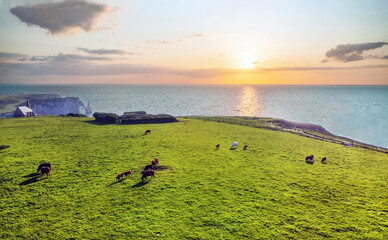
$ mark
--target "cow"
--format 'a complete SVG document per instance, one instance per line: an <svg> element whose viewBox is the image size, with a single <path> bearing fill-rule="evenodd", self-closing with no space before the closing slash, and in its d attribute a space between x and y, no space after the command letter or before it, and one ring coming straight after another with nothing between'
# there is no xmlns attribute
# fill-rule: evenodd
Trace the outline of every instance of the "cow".
<svg viewBox="0 0 388 240"><path fill-rule="evenodd" d="M51 168L47 167L43 167L39 170L41 170L42 176L46 174L47 177L51 175Z"/></svg>
<svg viewBox="0 0 388 240"><path fill-rule="evenodd" d="M248 145L245 145L243 149L243 150L247 150Z"/></svg>
<svg viewBox="0 0 388 240"><path fill-rule="evenodd" d="M152 133L151 132L151 130L149 129L145 131L145 135Z"/></svg>
<svg viewBox="0 0 388 240"><path fill-rule="evenodd" d="M119 182L121 178L123 178L124 173L123 175L123 173L119 173L116 177L116 178Z"/></svg>
<svg viewBox="0 0 388 240"><path fill-rule="evenodd" d="M149 176L151 176L151 178L154 178L154 170L146 170L148 171L143 171L141 179L142 179L142 182L144 182L144 178L145 179Z"/></svg>
<svg viewBox="0 0 388 240"><path fill-rule="evenodd" d="M322 157L321 163L323 164L327 164L326 157L324 157L323 159Z"/></svg>
<svg viewBox="0 0 388 240"><path fill-rule="evenodd" d="M43 163L41 164L40 164L37 170L37 172L42 171L40 170L44 167L46 167L50 168L51 171L52 167L50 163Z"/></svg>
<svg viewBox="0 0 388 240"><path fill-rule="evenodd" d="M155 166L159 164L159 160L160 159L156 158L150 163L154 166Z"/></svg>
<svg viewBox="0 0 388 240"><path fill-rule="evenodd" d="M214 147L216 147L216 150L218 150L220 146L220 144L218 144Z"/></svg>
<svg viewBox="0 0 388 240"><path fill-rule="evenodd" d="M307 156L305 159L305 162L311 164L315 163L314 162L314 155L309 155L311 156Z"/></svg>
<svg viewBox="0 0 388 240"><path fill-rule="evenodd" d="M127 170L127 171L123 173L122 172L123 176L127 177L127 175L132 175L132 171L131 170Z"/></svg>
<svg viewBox="0 0 388 240"><path fill-rule="evenodd" d="M143 171L144 173L144 171L153 170L155 169L155 165L153 164L149 164L151 165L146 165Z"/></svg>

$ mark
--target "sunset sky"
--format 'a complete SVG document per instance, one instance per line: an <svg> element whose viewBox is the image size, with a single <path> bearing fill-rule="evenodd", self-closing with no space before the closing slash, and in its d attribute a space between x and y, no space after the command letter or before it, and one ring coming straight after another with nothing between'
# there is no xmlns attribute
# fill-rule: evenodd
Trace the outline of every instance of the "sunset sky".
<svg viewBox="0 0 388 240"><path fill-rule="evenodd" d="M50 1L44 0L0 0L0 83L51 84L331 84L388 84L388 1L360 0L307 1L279 0L212 0L206 1L190 0L113 0L109 1L89 0Z"/></svg>

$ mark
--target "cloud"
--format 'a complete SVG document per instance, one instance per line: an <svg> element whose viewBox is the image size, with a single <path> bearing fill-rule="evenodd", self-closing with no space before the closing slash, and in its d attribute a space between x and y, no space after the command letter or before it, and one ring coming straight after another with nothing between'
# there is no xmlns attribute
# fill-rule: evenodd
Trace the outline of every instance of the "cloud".
<svg viewBox="0 0 388 240"><path fill-rule="evenodd" d="M22 58L26 56L27 55L22 54L14 53L0 52L0 58Z"/></svg>
<svg viewBox="0 0 388 240"><path fill-rule="evenodd" d="M388 65L366 65L362 66L342 67L299 67L285 67L265 68L260 68L257 70L262 71L310 71L329 70L341 70L358 69L362 69L381 68L388 68Z"/></svg>
<svg viewBox="0 0 388 240"><path fill-rule="evenodd" d="M88 2L84 0L67 0L62 2L46 3L35 5L16 6L9 11L23 22L24 22L29 26L35 25L48 30L48 32L54 35L57 34L72 34L80 30L83 30L87 32L93 31L95 27L103 15L107 13L112 12L112 8L106 5Z"/></svg>
<svg viewBox="0 0 388 240"><path fill-rule="evenodd" d="M266 72L299 71L329 71L340 70L363 69L388 68L388 65L371 65L348 67L285 67L263 68L257 68L253 70L245 69L218 68L200 69L177 69L150 65L132 64L106 64L106 62L91 62L85 60L104 60L100 57L83 56L71 54L58 54L60 55L45 57L32 57L29 62L7 63L0 62L0 81L2 76L102 76L133 75L138 74L149 75L161 75L165 74L195 78L205 78L225 75L242 74L258 74ZM78 63L83 60L82 64Z"/></svg>
<svg viewBox="0 0 388 240"><path fill-rule="evenodd" d="M383 55L382 59L388 59L388 55L384 56Z"/></svg>
<svg viewBox="0 0 388 240"><path fill-rule="evenodd" d="M51 62L47 63L0 63L0 76L10 74L14 75L35 76L45 76L49 75L62 76L95 76L120 75L143 74L156 74L167 73L172 71L166 68L157 67L149 65L131 64L92 64L88 63L82 64L75 64L67 62Z"/></svg>
<svg viewBox="0 0 388 240"><path fill-rule="evenodd" d="M161 40L148 40L145 42L153 44L168 44L172 42Z"/></svg>
<svg viewBox="0 0 388 240"><path fill-rule="evenodd" d="M78 50L91 54L102 55L106 55L110 54L115 55L123 55L127 54L131 55L135 55L135 53L128 52L118 49L91 49L83 48L79 47Z"/></svg>
<svg viewBox="0 0 388 240"><path fill-rule="evenodd" d="M333 48L328 51L327 51L325 55L327 59L322 60L322 62L327 62L331 60L335 60L339 62L349 62L363 60L369 58L376 58L376 55L372 57L370 56L365 56L363 55L364 51L372 50L375 49L383 47L384 45L388 45L388 42L376 42L372 43L350 44L342 45L338 45L334 48ZM377 58L383 59L385 59L385 57L378 57Z"/></svg>
<svg viewBox="0 0 388 240"><path fill-rule="evenodd" d="M68 62L70 63L82 61L98 61L109 60L111 59L106 57L86 56L74 54L67 54L59 53L58 55L54 56L34 56L28 59L26 58L20 59L20 61L42 62Z"/></svg>
<svg viewBox="0 0 388 240"><path fill-rule="evenodd" d="M205 35L201 34L196 34L194 35L190 35L183 37L186 38L191 38L198 37L202 37Z"/></svg>

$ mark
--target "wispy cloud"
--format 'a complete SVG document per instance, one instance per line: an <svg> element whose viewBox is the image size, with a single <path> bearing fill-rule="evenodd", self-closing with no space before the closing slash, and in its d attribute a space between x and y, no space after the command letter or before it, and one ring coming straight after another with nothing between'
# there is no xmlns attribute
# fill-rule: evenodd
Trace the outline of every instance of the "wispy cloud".
<svg viewBox="0 0 388 240"><path fill-rule="evenodd" d="M252 70L248 69L217 68L201 69L183 69L169 68L151 65L129 64L108 64L104 61L94 61L97 60L106 60L108 58L92 56L83 56L72 54L60 54L56 56L34 57L27 59L30 61L15 63L0 63L0 78L7 75L28 76L46 76L50 75L55 76L105 76L142 74L145 75L160 75L167 74L187 77L192 78L202 78L215 77L224 75L243 74L258 74L266 72L301 71L333 71L338 70L361 69L388 68L388 65L369 65L349 67L292 67L257 68ZM81 60L82 64L78 64Z"/></svg>
<svg viewBox="0 0 388 240"><path fill-rule="evenodd" d="M169 44L177 42L180 42L184 40L190 38L194 38L203 37L206 35L202 34L193 34L195 35L191 35L185 36L182 38L175 40L171 41L161 40L149 40L145 41L146 43L151 44Z"/></svg>
<svg viewBox="0 0 388 240"><path fill-rule="evenodd" d="M146 43L155 44L167 44L172 43L170 41L160 40L147 40Z"/></svg>
<svg viewBox="0 0 388 240"><path fill-rule="evenodd" d="M195 35L190 35L183 37L185 38L189 38L202 37L205 35L203 34L193 34Z"/></svg>
<svg viewBox="0 0 388 240"><path fill-rule="evenodd" d="M87 56L75 54L67 54L59 53L58 55L52 56L34 56L30 58L25 57L21 59L18 60L22 61L41 62L68 62L70 63L84 61L98 61L109 60L112 58L103 57L91 56Z"/></svg>
<svg viewBox="0 0 388 240"><path fill-rule="evenodd" d="M309 71L328 70L341 70L358 69L362 69L381 68L388 68L388 65L362 65L362 66L342 67L305 67L301 66L291 67L283 67L267 68L263 68L257 70L259 71Z"/></svg>
<svg viewBox="0 0 388 240"><path fill-rule="evenodd" d="M386 59L385 57L379 56L363 55L364 52L367 51L383 47L384 45L388 45L388 42L375 42L371 43L351 44L342 45L338 45L334 48L333 48L326 52L325 57L326 55L326 59L322 60L322 62L327 62L331 60L335 60L339 62L349 62L363 60L369 58L375 58Z"/></svg>
<svg viewBox="0 0 388 240"><path fill-rule="evenodd" d="M10 12L29 26L35 25L45 29L52 34L72 34L80 30L83 30L87 32L93 31L103 15L115 10L107 5L88 2L84 0L66 0L66 1L50 3L44 3L36 5L32 5L18 6L10 9Z"/></svg>
<svg viewBox="0 0 388 240"><path fill-rule="evenodd" d="M135 55L135 53L129 52L124 51L119 49L90 49L78 47L77 49L86 53L98 55L124 55L126 54L131 55Z"/></svg>

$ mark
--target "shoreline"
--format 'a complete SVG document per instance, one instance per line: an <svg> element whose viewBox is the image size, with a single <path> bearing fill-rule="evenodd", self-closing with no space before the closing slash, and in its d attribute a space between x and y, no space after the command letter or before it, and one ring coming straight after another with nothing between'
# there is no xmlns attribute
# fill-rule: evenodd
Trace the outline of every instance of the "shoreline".
<svg viewBox="0 0 388 240"><path fill-rule="evenodd" d="M346 137L337 135L332 133L327 130L322 126L318 124L293 122L282 119L261 117L232 116L213 117L203 116L179 116L179 118L195 118L202 119L204 118L211 121L217 121L218 118L222 118L226 119L231 118L235 118L251 120L258 120L266 126L253 126L251 127L266 128L272 130L278 131L282 131L318 140L325 141L329 141L333 143L340 144L343 142L351 143L352 147L358 147L362 148L376 151L386 153L388 154L388 148L374 145L363 142ZM233 123L227 121L224 123Z"/></svg>

